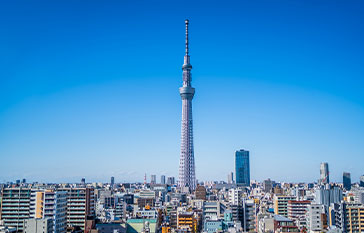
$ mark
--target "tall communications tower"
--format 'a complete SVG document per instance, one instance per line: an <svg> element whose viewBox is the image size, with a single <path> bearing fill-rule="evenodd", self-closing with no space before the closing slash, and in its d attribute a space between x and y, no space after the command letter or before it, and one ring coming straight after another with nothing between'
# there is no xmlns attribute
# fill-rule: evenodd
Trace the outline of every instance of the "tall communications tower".
<svg viewBox="0 0 364 233"><path fill-rule="evenodd" d="M191 191L195 189L196 185L194 156L193 135L192 105L192 100L194 96L195 90L191 85L191 71L192 67L190 63L189 49L188 32L189 21L185 20L186 33L185 46L185 50L184 63L182 67L183 73L183 86L179 88L180 95L182 99L182 111L181 134L181 149L179 169L179 177L178 184L180 188L188 187Z"/></svg>

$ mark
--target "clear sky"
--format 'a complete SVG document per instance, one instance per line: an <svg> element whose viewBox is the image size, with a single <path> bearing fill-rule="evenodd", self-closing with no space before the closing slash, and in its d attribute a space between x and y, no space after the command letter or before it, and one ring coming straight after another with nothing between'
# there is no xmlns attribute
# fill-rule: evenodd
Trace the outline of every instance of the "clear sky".
<svg viewBox="0 0 364 233"><path fill-rule="evenodd" d="M349 171L355 183L364 172L364 1L354 1L217 1L2 1L0 9L0 182L26 178L30 181L55 182L73 182L85 177L87 181L107 181L114 175L116 182L143 181L144 173L171 176L178 176L180 141L181 102L178 89L182 82L182 67L184 51L184 19L190 19L190 50L193 78L192 85L197 89L193 104L196 172L198 180L227 180L227 173L234 170L234 151L242 148L251 151L251 178L258 180L269 178L278 181L299 181L310 182L318 180L320 162L328 162L332 181L342 181L342 172Z"/></svg>

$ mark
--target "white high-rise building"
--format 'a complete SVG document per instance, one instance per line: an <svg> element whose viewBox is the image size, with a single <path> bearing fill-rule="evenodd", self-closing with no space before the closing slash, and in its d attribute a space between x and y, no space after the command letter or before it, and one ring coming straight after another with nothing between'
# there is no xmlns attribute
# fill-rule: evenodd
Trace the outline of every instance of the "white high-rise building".
<svg viewBox="0 0 364 233"><path fill-rule="evenodd" d="M2 198L1 196L2 201L1 205L0 212L1 219L5 227L16 228L16 231L23 231L24 221L30 217L30 202L32 191L30 188L24 188L20 187L18 188L4 188L2 191Z"/></svg>
<svg viewBox="0 0 364 233"><path fill-rule="evenodd" d="M62 233L66 232L67 224L66 213L67 215L67 193L61 191L43 190L39 190L33 192L31 197L30 208L31 209L30 214L32 218L41 219L51 219L52 223L53 233Z"/></svg>
<svg viewBox="0 0 364 233"><path fill-rule="evenodd" d="M328 184L330 183L329 178L329 168L328 163L324 162L326 163L321 163L320 168L320 180L321 184L326 185L324 184Z"/></svg>
<svg viewBox="0 0 364 233"><path fill-rule="evenodd" d="M307 224L307 228L309 232L320 232L324 230L323 227L323 222L326 221L325 209L324 205L318 204L310 204L312 205L308 206L306 214Z"/></svg>
<svg viewBox="0 0 364 233"><path fill-rule="evenodd" d="M241 205L242 201L243 190L239 188L231 188L233 189L229 189L228 196L229 204L232 205L237 206Z"/></svg>

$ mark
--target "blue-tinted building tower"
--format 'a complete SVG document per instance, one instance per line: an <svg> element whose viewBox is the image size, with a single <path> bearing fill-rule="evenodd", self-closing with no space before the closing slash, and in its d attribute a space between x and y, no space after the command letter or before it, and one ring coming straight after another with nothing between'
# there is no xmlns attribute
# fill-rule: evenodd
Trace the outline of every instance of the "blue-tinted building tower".
<svg viewBox="0 0 364 233"><path fill-rule="evenodd" d="M347 191L351 190L351 174L348 172L344 172L343 175L343 186Z"/></svg>
<svg viewBox="0 0 364 233"><path fill-rule="evenodd" d="M235 168L236 180L236 184L239 186L250 186L250 170L249 155L249 151L247 151L242 149L238 151L236 151L235 156Z"/></svg>

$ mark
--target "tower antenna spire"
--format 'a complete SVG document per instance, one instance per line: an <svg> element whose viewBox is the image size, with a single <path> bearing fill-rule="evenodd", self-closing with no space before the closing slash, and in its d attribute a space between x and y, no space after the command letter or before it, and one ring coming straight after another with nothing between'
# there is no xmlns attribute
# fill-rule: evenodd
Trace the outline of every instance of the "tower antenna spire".
<svg viewBox="0 0 364 233"><path fill-rule="evenodd" d="M188 29L189 21L187 18L185 21L186 33L185 31L186 36L185 41L185 55L188 55L189 53L189 48L188 33Z"/></svg>
<svg viewBox="0 0 364 233"><path fill-rule="evenodd" d="M189 191L195 190L196 185L195 168L194 156L193 137L192 107L192 100L194 96L195 92L195 88L191 87L191 72L192 66L190 63L189 49L188 30L189 21L187 18L185 21L186 38L185 41L185 48L184 63L182 67L183 75L183 84L181 88L179 88L180 95L182 99L182 111L181 134L181 151L180 158L179 175L178 186L184 190L189 189Z"/></svg>

